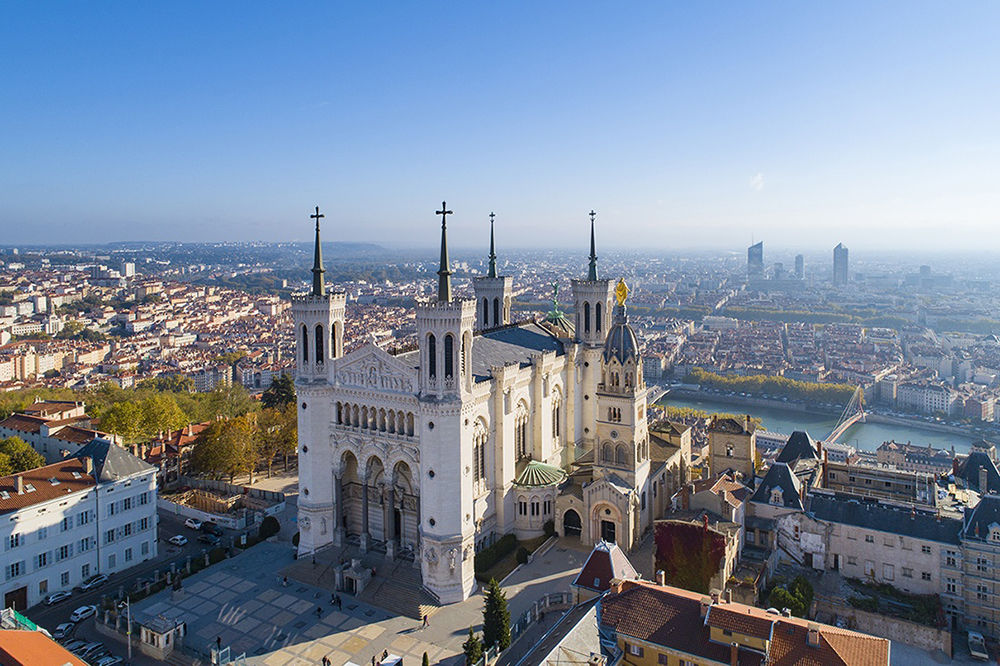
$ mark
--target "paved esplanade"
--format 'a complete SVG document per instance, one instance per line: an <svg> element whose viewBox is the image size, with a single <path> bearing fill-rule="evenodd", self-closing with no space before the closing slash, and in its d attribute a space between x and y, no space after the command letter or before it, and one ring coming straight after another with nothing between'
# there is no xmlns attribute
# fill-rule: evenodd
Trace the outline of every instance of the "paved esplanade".
<svg viewBox="0 0 1000 666"><path fill-rule="evenodd" d="M292 563L291 546L281 543L263 543L184 580L182 595L175 598L166 590L134 604L133 611L138 619L160 614L186 621L189 632L184 644L207 654L219 636L237 654L246 653L248 663L281 666L296 664L320 664L324 654L336 666L350 661L365 666L371 663L371 657L385 650L404 657L404 663L416 666L426 650L432 663L464 664L461 646L470 625L481 632L483 596L477 594L463 602L443 607L432 616L429 628L422 629L418 620L396 616L342 594L343 610L331 606L329 591L289 579L286 587L279 572ZM551 592L566 591L585 559L587 553L562 542L511 576L506 587L512 616L517 617L537 599Z"/></svg>

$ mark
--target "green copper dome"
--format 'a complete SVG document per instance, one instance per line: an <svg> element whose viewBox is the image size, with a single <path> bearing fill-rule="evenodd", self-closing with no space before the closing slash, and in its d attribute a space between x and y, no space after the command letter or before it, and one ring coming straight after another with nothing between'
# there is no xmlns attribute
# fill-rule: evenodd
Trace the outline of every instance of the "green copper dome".
<svg viewBox="0 0 1000 666"><path fill-rule="evenodd" d="M527 487L541 487L555 485L559 484L567 478L567 474L560 468L542 463L538 461L530 461L522 472L514 482L515 485Z"/></svg>

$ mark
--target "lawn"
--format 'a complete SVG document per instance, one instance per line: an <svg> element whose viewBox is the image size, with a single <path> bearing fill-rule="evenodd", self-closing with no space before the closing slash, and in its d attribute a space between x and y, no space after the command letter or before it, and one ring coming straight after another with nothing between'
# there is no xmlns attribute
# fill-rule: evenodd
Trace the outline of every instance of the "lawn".
<svg viewBox="0 0 1000 666"><path fill-rule="evenodd" d="M523 541L518 541L518 546L505 556L496 562L493 566L482 573L477 575L477 579L482 582L487 582L492 578L501 581L517 567L517 552L520 547L526 548L529 554L533 553L546 541L548 537L544 535L536 538Z"/></svg>

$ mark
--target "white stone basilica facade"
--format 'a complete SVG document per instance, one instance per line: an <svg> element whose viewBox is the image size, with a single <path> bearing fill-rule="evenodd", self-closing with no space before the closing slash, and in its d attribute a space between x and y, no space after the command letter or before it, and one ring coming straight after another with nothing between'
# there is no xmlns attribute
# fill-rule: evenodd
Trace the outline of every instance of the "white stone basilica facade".
<svg viewBox="0 0 1000 666"><path fill-rule="evenodd" d="M374 344L343 354L345 294L325 289L317 220L312 292L292 297L297 339L297 363L300 554L308 554L332 546L354 545L412 561L420 568L424 587L443 604L462 600L475 591L474 554L508 532L524 539L541 535L550 519L558 532L591 543L603 538L630 549L664 508L664 500L685 482L689 453L673 449L647 430L646 391L636 337L625 316L626 284L598 278L592 219L590 264L587 279L572 280L576 322L569 322L556 305L544 320L511 324L512 279L497 275L492 233L488 276L475 279L475 300L452 297L445 222L442 214L441 260L437 298L416 301L417 350L392 355Z"/></svg>

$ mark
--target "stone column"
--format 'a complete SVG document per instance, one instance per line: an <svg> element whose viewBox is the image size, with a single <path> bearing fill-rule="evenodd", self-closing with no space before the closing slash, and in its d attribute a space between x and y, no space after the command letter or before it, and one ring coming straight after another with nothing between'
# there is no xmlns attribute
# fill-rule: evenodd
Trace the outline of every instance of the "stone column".
<svg viewBox="0 0 1000 666"><path fill-rule="evenodd" d="M387 498L385 516L384 530L386 539L387 558L393 561L395 554L396 539L394 518L395 510L395 485L390 485L386 492Z"/></svg>
<svg viewBox="0 0 1000 666"><path fill-rule="evenodd" d="M369 496L368 475L367 470L364 475L362 495L362 523L361 546L362 552L367 552L370 538L369 531Z"/></svg>
<svg viewBox="0 0 1000 666"><path fill-rule="evenodd" d="M334 475L334 518L335 522L333 534L334 542L335 546L340 547L344 545L344 535L343 519L345 512L343 504L342 481L342 477L339 473Z"/></svg>

